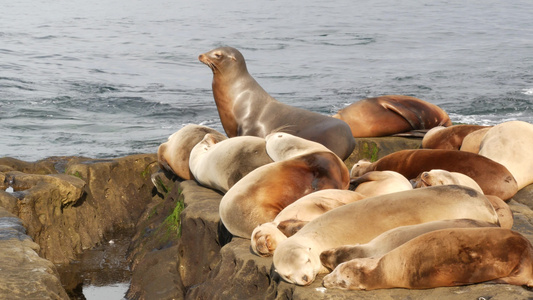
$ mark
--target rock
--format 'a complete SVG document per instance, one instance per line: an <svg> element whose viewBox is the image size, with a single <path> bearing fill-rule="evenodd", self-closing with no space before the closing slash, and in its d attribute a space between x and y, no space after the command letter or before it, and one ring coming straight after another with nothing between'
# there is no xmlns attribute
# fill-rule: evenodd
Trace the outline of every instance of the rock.
<svg viewBox="0 0 533 300"><path fill-rule="evenodd" d="M56 268L51 262L38 256L39 245L33 242L30 237L25 234L25 230L22 225L22 221L1 207L0 208L0 299L70 299L62 286Z"/></svg>
<svg viewBox="0 0 533 300"><path fill-rule="evenodd" d="M150 175L159 169L156 154L141 154L106 160L95 160L83 158L52 158L35 163L26 163L11 159L0 159L0 164L5 163L12 170L4 174L4 181L12 185L16 192L12 194L0 192L0 203L23 220L27 227L28 234L41 246L39 254L55 263L70 263L84 249L89 249L102 242L105 235L117 230L133 228L147 203L151 201L154 188L151 182ZM51 172L45 175L27 174L23 172ZM65 171L65 174L57 174L58 171Z"/></svg>
<svg viewBox="0 0 533 300"><path fill-rule="evenodd" d="M140 218L136 228L136 233L133 238L128 251L128 258L131 262L132 277L130 287L126 295L128 299L183 299L185 293L178 270L178 252L179 232L176 227L180 222L174 218L181 213L183 201L180 191L179 182L169 180L162 171L153 174L151 178L162 176L157 180L153 180L162 191L153 198Z"/></svg>
<svg viewBox="0 0 533 300"><path fill-rule="evenodd" d="M356 146L352 154L344 161L348 168L350 170L355 163L362 159L365 159L374 162L383 157L394 152L407 149L417 149L421 148L422 138L388 137L378 137L376 138L355 138Z"/></svg>
<svg viewBox="0 0 533 300"><path fill-rule="evenodd" d="M186 288L204 282L208 275L220 261L220 248L226 244L231 240L232 236L222 224L220 220L219 212L219 206L222 195L213 190L201 187L194 181L190 180L179 183L184 199L185 208L181 215L182 234L178 248L179 250L179 271L183 283Z"/></svg>

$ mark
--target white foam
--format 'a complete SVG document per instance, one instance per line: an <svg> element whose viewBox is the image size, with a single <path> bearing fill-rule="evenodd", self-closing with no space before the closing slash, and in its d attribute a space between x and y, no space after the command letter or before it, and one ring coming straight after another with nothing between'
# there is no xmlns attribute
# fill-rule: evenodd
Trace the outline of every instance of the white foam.
<svg viewBox="0 0 533 300"><path fill-rule="evenodd" d="M129 283L117 283L112 285L104 286L95 286L91 285L83 287L83 293L86 299L88 300L99 299L97 300L103 299L118 300L125 299L125 295L129 287Z"/></svg>
<svg viewBox="0 0 533 300"><path fill-rule="evenodd" d="M521 90L523 91L522 93L526 95L530 95L533 96L533 88L529 88L531 89L525 89Z"/></svg>

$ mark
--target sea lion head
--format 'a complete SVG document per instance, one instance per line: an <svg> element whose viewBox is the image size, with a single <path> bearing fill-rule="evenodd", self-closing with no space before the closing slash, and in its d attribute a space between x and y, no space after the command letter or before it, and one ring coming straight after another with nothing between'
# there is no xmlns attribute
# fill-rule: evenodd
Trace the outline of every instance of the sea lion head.
<svg viewBox="0 0 533 300"><path fill-rule="evenodd" d="M287 240L280 244L274 253L273 261L276 272L280 275L281 278L287 282L303 286L311 284L322 267L318 255L312 252L312 248L295 240Z"/></svg>
<svg viewBox="0 0 533 300"><path fill-rule="evenodd" d="M265 257L272 256L276 248L279 243L287 238L277 227L275 223L269 222L256 227L252 233L251 238L251 245L253 252L261 256Z"/></svg>
<svg viewBox="0 0 533 300"><path fill-rule="evenodd" d="M292 158L298 156L315 152L332 152L327 148L319 143L312 141L284 132L274 132L269 134L265 137L267 154L275 161L279 161Z"/></svg>
<svg viewBox="0 0 533 300"><path fill-rule="evenodd" d="M189 156L189 165L192 169L196 164L204 154L208 152L212 147L214 145L219 142L215 135L208 133L207 133L202 140L195 145L192 149Z"/></svg>
<svg viewBox="0 0 533 300"><path fill-rule="evenodd" d="M355 164L353 166L350 172L350 176L351 178L356 177L358 177L366 173L366 172L368 168L372 163L370 161L363 159L361 160L360 160Z"/></svg>
<svg viewBox="0 0 533 300"><path fill-rule="evenodd" d="M416 188L433 186L444 185L448 185L459 184L458 180L454 178L453 173L445 170L437 169L433 169L429 171L423 172L416 178L415 183Z"/></svg>
<svg viewBox="0 0 533 300"><path fill-rule="evenodd" d="M210 67L213 72L214 76L221 75L225 77L233 75L237 75L243 72L247 73L247 69L245 60L243 56L237 49L230 47L220 47L199 55L199 60L203 63Z"/></svg>
<svg viewBox="0 0 533 300"><path fill-rule="evenodd" d="M323 286L327 288L335 288L345 290L357 290L355 289L366 290L369 286L364 282L370 269L376 266L377 258L362 258L360 259L354 259L340 264L329 274L323 278Z"/></svg>

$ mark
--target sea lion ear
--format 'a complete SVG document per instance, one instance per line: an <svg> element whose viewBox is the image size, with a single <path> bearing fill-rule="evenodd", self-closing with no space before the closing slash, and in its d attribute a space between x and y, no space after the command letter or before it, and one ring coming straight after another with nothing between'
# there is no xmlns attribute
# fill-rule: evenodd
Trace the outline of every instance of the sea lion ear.
<svg viewBox="0 0 533 300"><path fill-rule="evenodd" d="M232 55L228 57L230 58L230 59L234 61L237 61L236 57L233 55Z"/></svg>

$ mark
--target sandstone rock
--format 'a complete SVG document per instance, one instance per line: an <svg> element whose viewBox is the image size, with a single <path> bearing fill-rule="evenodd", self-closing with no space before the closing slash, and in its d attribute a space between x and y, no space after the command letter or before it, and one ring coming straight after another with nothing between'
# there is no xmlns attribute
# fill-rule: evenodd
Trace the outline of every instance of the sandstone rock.
<svg viewBox="0 0 533 300"><path fill-rule="evenodd" d="M127 299L182 299L185 293L178 270L178 249L179 233L175 218L176 214L179 215L183 199L179 187L179 182L168 180L163 172L156 172L151 177L163 176L157 180L151 179L161 188L161 193L155 195L140 218L136 228L136 233L133 238L128 251L128 258L131 262L130 266L133 275L127 295Z"/></svg>
<svg viewBox="0 0 533 300"><path fill-rule="evenodd" d="M226 244L231 240L232 236L222 224L220 220L219 212L219 206L222 195L213 190L201 187L194 181L189 180L180 183L185 204L185 210L181 213L182 234L178 248L179 250L179 270L184 286L188 288L196 284L202 283L206 279L208 275L220 261L220 248Z"/></svg>
<svg viewBox="0 0 533 300"><path fill-rule="evenodd" d="M67 263L75 259L77 254L100 243L106 234L122 228L133 228L138 218L151 198L154 189L149 176L158 169L156 154L142 154L107 160L92 160L84 158L52 158L35 163L25 163L11 159L0 159L0 164L6 164L13 170L5 174L5 180L17 191L12 194L0 192L0 203L21 218L25 223L29 234L41 247L39 254L55 263ZM20 173L20 172L50 172L51 175L39 175ZM55 174L64 170L66 174Z"/></svg>
<svg viewBox="0 0 533 300"><path fill-rule="evenodd" d="M49 261L38 256L39 245L33 242L30 237L25 234L25 230L22 225L22 221L1 207L0 208L0 299L69 299L59 280L59 276L54 265Z"/></svg>

